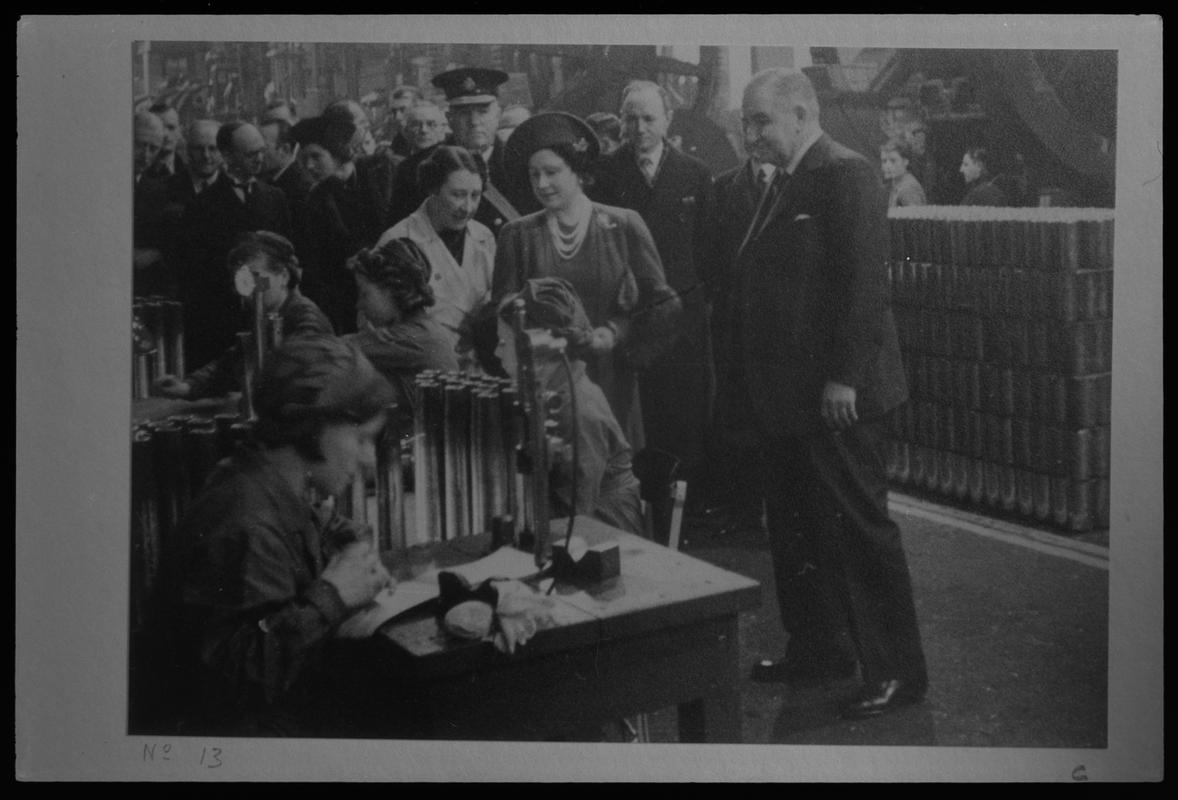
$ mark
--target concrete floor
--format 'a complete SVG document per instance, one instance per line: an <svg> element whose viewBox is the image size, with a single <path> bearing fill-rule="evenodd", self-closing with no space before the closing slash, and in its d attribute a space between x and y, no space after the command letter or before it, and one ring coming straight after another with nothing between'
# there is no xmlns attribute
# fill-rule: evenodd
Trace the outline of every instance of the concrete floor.
<svg viewBox="0 0 1178 800"><path fill-rule="evenodd" d="M754 662L783 653L787 638L780 627L765 534L749 529L722 532L716 523L690 516L683 527L683 551L725 568L757 579L762 585L762 606L741 616L743 743L989 747L1098 748L1107 746L1108 583L1107 548L1099 545L1100 533L1077 540L999 522L900 495L893 499L893 512L903 531L930 676L930 689L924 703L869 721L843 721L836 714L841 702L857 690L856 679L800 690L783 684L757 684L747 678ZM676 742L676 712L670 709L651 716L651 741Z"/></svg>

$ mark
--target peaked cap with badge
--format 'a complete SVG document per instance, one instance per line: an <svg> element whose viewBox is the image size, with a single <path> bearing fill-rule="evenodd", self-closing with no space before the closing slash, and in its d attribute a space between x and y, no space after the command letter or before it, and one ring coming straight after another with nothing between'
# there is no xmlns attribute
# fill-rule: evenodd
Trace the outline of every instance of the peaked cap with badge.
<svg viewBox="0 0 1178 800"><path fill-rule="evenodd" d="M486 104L498 99L498 91L500 86L509 80L508 74L499 70L473 67L464 67L447 71L434 77L432 81L433 85L444 91L448 105L452 107L466 105Z"/></svg>

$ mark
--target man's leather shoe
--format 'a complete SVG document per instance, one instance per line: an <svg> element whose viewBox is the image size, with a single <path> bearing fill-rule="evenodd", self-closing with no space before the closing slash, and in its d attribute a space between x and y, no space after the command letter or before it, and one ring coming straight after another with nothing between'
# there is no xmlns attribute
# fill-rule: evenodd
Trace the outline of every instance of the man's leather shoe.
<svg viewBox="0 0 1178 800"><path fill-rule="evenodd" d="M754 665L751 677L756 682L777 682L797 684L809 682L842 680L851 677L855 674L857 666L855 659L842 656L823 658L808 657L802 658L788 655L778 660L764 660Z"/></svg>
<svg viewBox="0 0 1178 800"><path fill-rule="evenodd" d="M842 716L847 719L859 719L876 717L907 705L915 704L923 699L927 686L925 681L908 681L892 679L867 684L852 702L843 709Z"/></svg>

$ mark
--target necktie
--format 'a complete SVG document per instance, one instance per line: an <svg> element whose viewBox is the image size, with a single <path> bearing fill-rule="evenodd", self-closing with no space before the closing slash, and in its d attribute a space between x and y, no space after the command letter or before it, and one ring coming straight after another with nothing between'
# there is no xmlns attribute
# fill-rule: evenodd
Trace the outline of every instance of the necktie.
<svg viewBox="0 0 1178 800"><path fill-rule="evenodd" d="M655 164L653 159L648 156L642 156L639 160L639 165L642 172L648 185L653 183L655 172Z"/></svg>
<svg viewBox="0 0 1178 800"><path fill-rule="evenodd" d="M758 169L757 172L758 198L763 197L768 190L772 182L769 173L763 169Z"/></svg>
<svg viewBox="0 0 1178 800"><path fill-rule="evenodd" d="M738 252L743 250L747 244L758 236L776 202L782 187L789 177L784 171L779 169L774 174L773 179L769 181L766 189L759 203L753 219L746 233Z"/></svg>

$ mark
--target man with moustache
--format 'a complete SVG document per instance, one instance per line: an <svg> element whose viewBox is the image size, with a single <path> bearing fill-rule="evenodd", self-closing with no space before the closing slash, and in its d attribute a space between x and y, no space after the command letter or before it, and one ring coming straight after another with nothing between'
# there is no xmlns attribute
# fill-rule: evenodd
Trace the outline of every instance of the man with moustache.
<svg viewBox="0 0 1178 800"><path fill-rule="evenodd" d="M862 691L842 709L847 718L873 717L922 700L927 686L927 673L900 529L888 515L884 452L890 412L908 397L888 291L886 197L872 162L832 140L821 128L816 93L805 74L771 68L755 75L743 93L742 116L748 152L775 165L774 181L761 200L736 254L725 381L741 396L760 449L756 461L767 506L770 546L782 619L790 641L784 658L755 665L754 680L792 682L849 678L861 667Z"/></svg>
<svg viewBox="0 0 1178 800"><path fill-rule="evenodd" d="M185 357L188 364L206 364L230 347L238 329L241 302L226 277L226 258L240 234L264 230L289 238L293 235L289 205L282 191L259 180L265 158L266 144L262 134L251 124L238 121L222 125L216 135L216 144L224 161L224 174L195 197L184 216L185 257L180 277L182 300L185 304Z"/></svg>
<svg viewBox="0 0 1178 800"><path fill-rule="evenodd" d="M620 113L624 144L602 163L596 187L589 192L604 203L636 210L650 228L669 284L682 299L683 312L677 324L675 345L643 372L639 381L647 446L675 455L694 498L706 497L705 445L715 387L709 326L710 300L704 287L701 258L713 233L706 226L706 215L711 199L710 169L702 162L675 149L666 138L673 115L667 93L657 83L637 79L624 88Z"/></svg>

